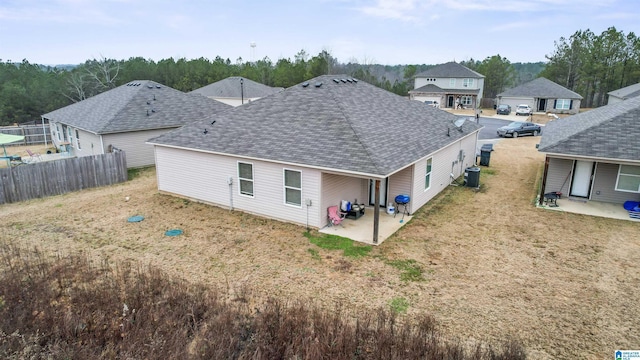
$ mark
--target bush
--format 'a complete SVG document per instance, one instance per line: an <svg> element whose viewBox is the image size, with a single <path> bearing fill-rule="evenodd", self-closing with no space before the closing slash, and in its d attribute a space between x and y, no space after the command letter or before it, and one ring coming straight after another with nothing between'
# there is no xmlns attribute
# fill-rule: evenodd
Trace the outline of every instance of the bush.
<svg viewBox="0 0 640 360"><path fill-rule="evenodd" d="M141 269L130 263L119 263L113 268L105 262L97 266L78 254L49 260L37 251L25 251L15 246L2 244L0 267L0 359L44 358L91 359L306 359L524 359L526 355L520 342L510 340L496 347L478 345L469 349L457 342L446 341L441 335L433 318L428 315L400 322L396 313L382 310L355 317L343 313L339 307L330 312L305 301L287 302L274 298L255 309L247 309L249 290L244 288L236 301L226 301L217 291L168 277L156 268Z"/></svg>

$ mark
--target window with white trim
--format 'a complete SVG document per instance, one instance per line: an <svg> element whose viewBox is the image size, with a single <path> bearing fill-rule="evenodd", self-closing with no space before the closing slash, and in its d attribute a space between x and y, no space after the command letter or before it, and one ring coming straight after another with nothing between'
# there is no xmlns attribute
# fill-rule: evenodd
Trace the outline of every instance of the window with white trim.
<svg viewBox="0 0 640 360"><path fill-rule="evenodd" d="M462 95L461 100L462 105L467 106L471 106L473 101L471 96L463 96Z"/></svg>
<svg viewBox="0 0 640 360"><path fill-rule="evenodd" d="M57 133L57 137L59 141L62 141L61 135L62 131L61 126L60 124L56 124Z"/></svg>
<svg viewBox="0 0 640 360"><path fill-rule="evenodd" d="M640 166L624 165L620 165L617 178L615 190L620 191L627 192L640 193Z"/></svg>
<svg viewBox="0 0 640 360"><path fill-rule="evenodd" d="M254 185L253 164L247 163L238 162L238 169L239 189L239 193L246 196L253 197L254 195Z"/></svg>
<svg viewBox="0 0 640 360"><path fill-rule="evenodd" d="M474 85L474 79L470 78L466 78L464 79L463 80L463 87L473 87Z"/></svg>
<svg viewBox="0 0 640 360"><path fill-rule="evenodd" d="M285 204L297 206L302 206L301 197L301 172L299 171L284 169L284 186Z"/></svg>
<svg viewBox="0 0 640 360"><path fill-rule="evenodd" d="M454 78L450 78L450 82L449 86L451 87L455 87L456 85L456 79Z"/></svg>
<svg viewBox="0 0 640 360"><path fill-rule="evenodd" d="M77 149L79 150L81 149L79 135L79 130L77 129L76 128L75 132Z"/></svg>
<svg viewBox="0 0 640 360"><path fill-rule="evenodd" d="M69 141L70 146L74 147L73 135L73 131L71 127L67 127L68 143Z"/></svg>
<svg viewBox="0 0 640 360"><path fill-rule="evenodd" d="M426 191L427 190L430 188L430 183L432 171L432 158L429 158L426 163L425 182L425 186L424 190Z"/></svg>
<svg viewBox="0 0 640 360"><path fill-rule="evenodd" d="M555 108L558 109L565 110L569 110L571 107L571 100L569 99L557 99L556 102Z"/></svg>

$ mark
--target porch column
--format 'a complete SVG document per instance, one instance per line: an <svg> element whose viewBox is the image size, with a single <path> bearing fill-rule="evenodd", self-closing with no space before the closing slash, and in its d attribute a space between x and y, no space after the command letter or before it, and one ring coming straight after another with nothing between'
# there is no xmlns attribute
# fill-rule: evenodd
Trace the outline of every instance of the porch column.
<svg viewBox="0 0 640 360"><path fill-rule="evenodd" d="M373 239L373 243L376 244L378 243L379 225L380 202L380 180L376 178L375 183L375 189L374 212L374 218Z"/></svg>
<svg viewBox="0 0 640 360"><path fill-rule="evenodd" d="M542 206L543 204L545 191L547 174L548 174L549 162L549 157L545 155L545 161L541 186L541 191L539 197L539 205Z"/></svg>

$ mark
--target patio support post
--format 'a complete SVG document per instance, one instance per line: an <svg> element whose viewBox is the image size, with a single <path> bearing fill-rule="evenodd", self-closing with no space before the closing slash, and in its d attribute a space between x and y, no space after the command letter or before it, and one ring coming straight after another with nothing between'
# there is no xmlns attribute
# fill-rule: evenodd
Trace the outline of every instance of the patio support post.
<svg viewBox="0 0 640 360"><path fill-rule="evenodd" d="M378 243L379 224L380 204L380 180L376 178L375 183L375 189L374 212L374 220L373 239L373 243L376 244Z"/></svg>
<svg viewBox="0 0 640 360"><path fill-rule="evenodd" d="M541 188L539 196L539 205L541 206L543 205L545 189L546 185L546 181L549 165L549 157L545 155L545 162L544 167L542 180L541 184Z"/></svg>

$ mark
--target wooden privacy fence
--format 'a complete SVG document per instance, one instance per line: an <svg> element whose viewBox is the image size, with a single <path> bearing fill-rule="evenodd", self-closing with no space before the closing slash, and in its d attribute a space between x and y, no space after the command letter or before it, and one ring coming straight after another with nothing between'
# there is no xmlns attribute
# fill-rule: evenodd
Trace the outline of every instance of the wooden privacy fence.
<svg viewBox="0 0 640 360"><path fill-rule="evenodd" d="M125 182L128 178L125 153L121 151L110 153L84 157L39 162L0 169L0 204L24 201L31 199L63 194L75 191Z"/></svg>
<svg viewBox="0 0 640 360"><path fill-rule="evenodd" d="M0 133L15 135L24 136L24 140L21 142L17 142L11 145L18 145L22 144L24 145L41 144L45 144L45 134L47 143L51 144L51 137L49 131L49 124L45 124L44 127L41 125L24 125L14 126L0 127Z"/></svg>

